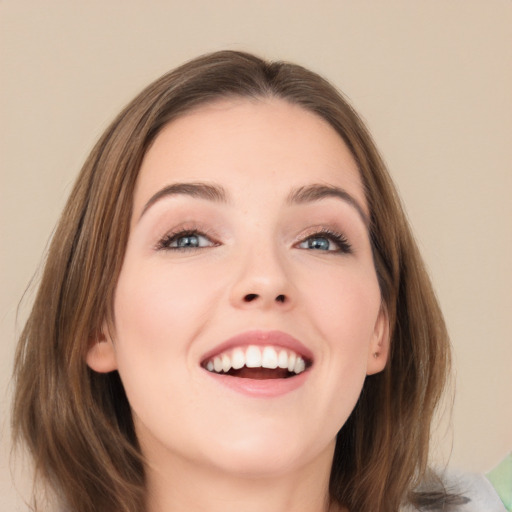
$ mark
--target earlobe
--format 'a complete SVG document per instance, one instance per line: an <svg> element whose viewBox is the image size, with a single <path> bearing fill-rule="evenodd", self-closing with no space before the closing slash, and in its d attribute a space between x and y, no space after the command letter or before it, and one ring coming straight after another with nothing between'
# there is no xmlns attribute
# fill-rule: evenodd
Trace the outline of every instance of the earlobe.
<svg viewBox="0 0 512 512"><path fill-rule="evenodd" d="M371 343L370 342L367 365L367 376L381 372L385 367L388 359L390 342L390 333L389 318L386 306L382 304L377 318Z"/></svg>
<svg viewBox="0 0 512 512"><path fill-rule="evenodd" d="M99 373L107 373L117 369L117 363L114 345L110 336L102 333L90 340L88 350L86 356L86 363L91 369Z"/></svg>

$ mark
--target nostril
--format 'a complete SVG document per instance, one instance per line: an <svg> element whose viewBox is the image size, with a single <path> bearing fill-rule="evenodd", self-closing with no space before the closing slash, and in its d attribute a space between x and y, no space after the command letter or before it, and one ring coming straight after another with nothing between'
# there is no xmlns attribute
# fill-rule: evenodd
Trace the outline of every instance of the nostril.
<svg viewBox="0 0 512 512"><path fill-rule="evenodd" d="M243 300L247 303L252 302L258 299L261 296L258 294L251 293L245 295ZM283 303L287 300L285 295L281 294L275 298L276 303L277 302Z"/></svg>

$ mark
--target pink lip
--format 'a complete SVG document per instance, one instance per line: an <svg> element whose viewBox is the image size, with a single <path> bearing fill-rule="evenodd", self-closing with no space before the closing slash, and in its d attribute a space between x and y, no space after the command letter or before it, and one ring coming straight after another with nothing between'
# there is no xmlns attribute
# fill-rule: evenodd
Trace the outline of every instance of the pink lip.
<svg viewBox="0 0 512 512"><path fill-rule="evenodd" d="M201 363L225 351L236 347L240 347L252 345L262 346L267 345L275 346L289 349L301 356L307 361L312 362L313 358L313 353L298 340L290 335L281 331L274 330L270 331L253 330L235 336L218 345L203 355L201 359Z"/></svg>
<svg viewBox="0 0 512 512"><path fill-rule="evenodd" d="M205 371L208 377L236 392L244 394L251 397L272 398L280 396L295 390L302 386L310 375L310 371L306 370L300 374L286 379L275 379L259 380L229 376Z"/></svg>
<svg viewBox="0 0 512 512"><path fill-rule="evenodd" d="M254 379L242 378L205 371L208 377L234 391L253 397L271 398L283 395L297 389L304 384L310 374L310 368L300 374L284 379ZM254 330L237 335L216 346L202 357L202 364L207 360L231 348L253 345L270 345L285 348L293 351L304 358L310 367L313 360L313 353L299 341L286 333L279 331L264 331Z"/></svg>

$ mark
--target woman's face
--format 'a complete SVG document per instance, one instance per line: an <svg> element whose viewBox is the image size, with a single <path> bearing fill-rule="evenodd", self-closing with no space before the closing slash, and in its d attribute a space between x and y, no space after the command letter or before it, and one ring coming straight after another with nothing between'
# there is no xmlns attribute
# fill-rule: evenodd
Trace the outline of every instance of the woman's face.
<svg viewBox="0 0 512 512"><path fill-rule="evenodd" d="M130 236L114 299L115 332L107 336L100 349L90 349L88 364L99 372L118 369L131 406L138 438L147 459L157 465L175 461L246 474L279 474L322 461L330 465L336 435L356 404L366 375L384 368L387 349L387 321L374 268L367 226L368 210L358 170L344 142L324 120L301 108L276 99L256 100L240 99L215 102L166 125L145 156L136 187Z"/></svg>

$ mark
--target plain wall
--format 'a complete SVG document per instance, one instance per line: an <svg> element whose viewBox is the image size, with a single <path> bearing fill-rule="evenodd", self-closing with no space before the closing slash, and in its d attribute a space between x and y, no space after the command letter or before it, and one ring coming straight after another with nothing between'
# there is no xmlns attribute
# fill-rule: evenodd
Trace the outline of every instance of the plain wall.
<svg viewBox="0 0 512 512"><path fill-rule="evenodd" d="M1 125L0 244L1 269L0 284L0 400L1 412L0 509L12 511L26 509L12 485L9 467L9 383L16 338L28 310L22 307L16 324L16 309L26 287L39 265L48 240L73 181L88 151L112 117L145 85L169 69L199 54L225 48L252 51L270 59L290 59L325 75L347 95L368 124L398 186L443 307L454 346L456 377L456 396L452 425L446 419L434 439L434 457L446 460L451 451L451 465L474 471L487 471L512 449L512 197L512 1L504 0L246 1L185 1L90 0L84 3L65 0L0 0L0 121ZM28 472L21 470L20 490L31 480Z"/></svg>

